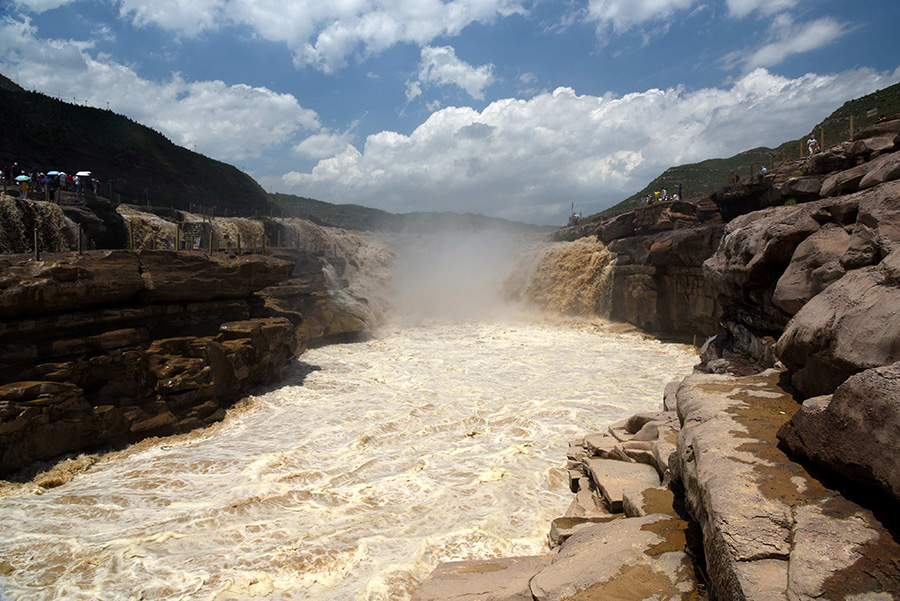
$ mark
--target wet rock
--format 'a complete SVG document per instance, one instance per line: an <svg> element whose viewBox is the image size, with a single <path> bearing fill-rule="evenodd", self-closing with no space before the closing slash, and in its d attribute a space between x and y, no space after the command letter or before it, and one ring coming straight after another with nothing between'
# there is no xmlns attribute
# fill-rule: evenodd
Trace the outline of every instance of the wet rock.
<svg viewBox="0 0 900 601"><path fill-rule="evenodd" d="M652 514L664 514L677 517L674 507L674 494L669 488L660 486L639 491L634 491L624 494L623 509L625 515L629 517L641 517Z"/></svg>
<svg viewBox="0 0 900 601"><path fill-rule="evenodd" d="M888 366L866 370L849 378L835 392L833 396L815 397L804 402L803 407L780 429L778 436L794 454L803 456L849 478L883 490L895 499L900 501L900 439L897 435L900 430L900 362Z"/></svg>
<svg viewBox="0 0 900 601"><path fill-rule="evenodd" d="M530 556L471 561L457 561L440 563L437 567L412 595L412 601L533 601L528 585L531 578L550 563L551 556Z"/></svg>

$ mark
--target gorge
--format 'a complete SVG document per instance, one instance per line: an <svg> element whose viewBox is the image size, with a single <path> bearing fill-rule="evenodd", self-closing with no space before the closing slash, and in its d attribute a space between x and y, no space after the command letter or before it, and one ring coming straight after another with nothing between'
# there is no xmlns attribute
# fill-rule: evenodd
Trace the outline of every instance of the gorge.
<svg viewBox="0 0 900 601"><path fill-rule="evenodd" d="M402 238L400 245L287 219L201 221L227 252L175 251L164 247L192 218L187 214L151 215L135 207L119 207L120 230L141 239L141 250L4 256L0 307L3 372L0 434L6 473L70 452L151 438L110 455L73 457L42 473L21 472L3 488L4 530L24 532L10 539L0 570L8 594L25 598L53 580L63 595L89 597L122 577L158 596L303 598L528 599L652 598L783 599L890 599L900 595L896 526L889 516L898 499L896 450L900 212L900 120L888 120L855 139L746 183L724 188L705 201L663 203L558 233L558 242L526 246L496 235ZM657 343L622 325L536 321L475 295L483 288L555 313L605 315L656 335L703 343L696 373L685 378L696 360L686 345ZM485 309L481 324L421 321L415 306L447 311ZM297 349L364 337L377 324L388 328L364 343L321 347L293 359ZM340 514L396 505L398 522ZM130 510L147 529L123 534L122 510ZM329 536L297 519L306 511L331 527ZM26 525L46 513L59 526L53 541L46 524ZM381 559L376 548L405 546L398 559ZM391 326L380 320L392 310L411 321ZM476 259L477 270L457 269L461 253ZM250 541L265 541L258 556L242 552ZM437 523L437 531L423 535L420 519ZM265 254L237 254L237 245L264 250ZM356 531L359 520L374 521L373 531ZM577 495L567 511L562 488ZM197 538L208 540L209 550L195 552ZM3 214L28 215L18 203Z"/></svg>

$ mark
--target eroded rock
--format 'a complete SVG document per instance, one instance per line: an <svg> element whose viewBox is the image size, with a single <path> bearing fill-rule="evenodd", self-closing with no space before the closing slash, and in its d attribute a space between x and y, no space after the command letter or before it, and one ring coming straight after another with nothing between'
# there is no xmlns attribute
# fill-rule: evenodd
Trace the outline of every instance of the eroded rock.
<svg viewBox="0 0 900 601"><path fill-rule="evenodd" d="M900 500L900 413L900 362L888 366L866 370L849 378L835 392L833 396L817 397L806 401L803 406L779 432L778 436L794 454L806 457L849 478L883 490L895 499Z"/></svg>

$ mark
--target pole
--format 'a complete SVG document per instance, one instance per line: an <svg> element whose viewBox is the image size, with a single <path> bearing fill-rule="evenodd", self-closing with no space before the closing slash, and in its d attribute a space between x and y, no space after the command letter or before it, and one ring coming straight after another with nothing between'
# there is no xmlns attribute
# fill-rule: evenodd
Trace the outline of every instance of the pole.
<svg viewBox="0 0 900 601"><path fill-rule="evenodd" d="M242 252L241 251L241 236L238 232L237 237L237 255L241 257Z"/></svg>
<svg viewBox="0 0 900 601"><path fill-rule="evenodd" d="M176 223L175 243L174 247L176 251L180 250L180 224Z"/></svg>
<svg viewBox="0 0 900 601"><path fill-rule="evenodd" d="M208 256L211 256L213 251L213 245L214 235L212 229L210 230L209 239L209 249Z"/></svg>
<svg viewBox="0 0 900 601"><path fill-rule="evenodd" d="M38 261L40 260L40 237L39 232L37 227L35 227L33 232L34 240L34 252L35 260Z"/></svg>

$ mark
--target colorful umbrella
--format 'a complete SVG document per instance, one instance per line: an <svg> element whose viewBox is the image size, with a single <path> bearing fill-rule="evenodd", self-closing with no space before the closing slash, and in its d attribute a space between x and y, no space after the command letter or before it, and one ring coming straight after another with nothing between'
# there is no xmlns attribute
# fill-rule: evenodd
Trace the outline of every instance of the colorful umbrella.
<svg viewBox="0 0 900 601"><path fill-rule="evenodd" d="M51 176L57 176L61 173L58 171L53 170L55 171L50 171L46 173L46 175Z"/></svg>
<svg viewBox="0 0 900 601"><path fill-rule="evenodd" d="M90 171L80 171L76 173L76 176L83 177L89 177L92 175Z"/></svg>
<svg viewBox="0 0 900 601"><path fill-rule="evenodd" d="M19 182L30 181L31 179L29 176L25 175L20 175L15 178L15 181Z"/></svg>

